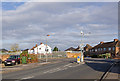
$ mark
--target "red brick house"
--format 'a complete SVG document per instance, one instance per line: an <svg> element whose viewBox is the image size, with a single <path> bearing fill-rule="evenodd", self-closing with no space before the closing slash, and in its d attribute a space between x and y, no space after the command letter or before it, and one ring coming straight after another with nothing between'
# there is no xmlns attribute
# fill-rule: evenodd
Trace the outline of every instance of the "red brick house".
<svg viewBox="0 0 120 81"><path fill-rule="evenodd" d="M118 39L114 39L114 41L108 42L101 42L97 45L91 48L88 49L90 50L85 50L85 54L88 55L96 55L101 54L110 53L112 57L120 56L120 41Z"/></svg>
<svg viewBox="0 0 120 81"><path fill-rule="evenodd" d="M84 48L84 52L85 50L84 55L90 54L89 53L89 49L93 49L91 48L93 47L88 44L87 43L85 47Z"/></svg>
<svg viewBox="0 0 120 81"><path fill-rule="evenodd" d="M86 44L86 46L84 48L85 51L90 51L88 50L92 48L93 47L88 44Z"/></svg>

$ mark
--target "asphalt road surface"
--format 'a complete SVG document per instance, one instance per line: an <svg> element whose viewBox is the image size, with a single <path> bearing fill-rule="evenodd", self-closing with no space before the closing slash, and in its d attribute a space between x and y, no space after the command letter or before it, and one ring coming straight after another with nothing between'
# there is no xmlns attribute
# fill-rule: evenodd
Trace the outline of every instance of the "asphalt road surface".
<svg viewBox="0 0 120 81"><path fill-rule="evenodd" d="M20 80L31 79L100 79L104 72L106 71L113 61L109 60L101 59L96 59L88 58L90 59L85 59L85 63L79 63L81 64L73 63L72 64L73 59L61 59L61 61L51 64L44 65L40 66L30 69L19 71L8 73L2 74L2 78L5 79L16 79Z"/></svg>

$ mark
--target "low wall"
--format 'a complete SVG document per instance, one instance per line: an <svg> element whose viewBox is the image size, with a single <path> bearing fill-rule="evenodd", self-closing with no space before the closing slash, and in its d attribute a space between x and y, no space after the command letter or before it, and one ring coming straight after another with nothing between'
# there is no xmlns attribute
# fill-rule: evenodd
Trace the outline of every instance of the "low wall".
<svg viewBox="0 0 120 81"><path fill-rule="evenodd" d="M73 53L67 52L67 57L70 58L77 58L79 55L81 58L81 53Z"/></svg>

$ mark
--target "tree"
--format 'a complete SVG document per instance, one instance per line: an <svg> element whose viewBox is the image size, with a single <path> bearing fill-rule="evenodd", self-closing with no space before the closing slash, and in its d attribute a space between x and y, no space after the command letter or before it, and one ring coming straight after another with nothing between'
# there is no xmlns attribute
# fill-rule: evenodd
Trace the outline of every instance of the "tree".
<svg viewBox="0 0 120 81"><path fill-rule="evenodd" d="M59 51L57 47L54 47L53 51Z"/></svg>
<svg viewBox="0 0 120 81"><path fill-rule="evenodd" d="M11 45L11 50L13 50L15 52L19 50L19 45L18 44L15 44Z"/></svg>

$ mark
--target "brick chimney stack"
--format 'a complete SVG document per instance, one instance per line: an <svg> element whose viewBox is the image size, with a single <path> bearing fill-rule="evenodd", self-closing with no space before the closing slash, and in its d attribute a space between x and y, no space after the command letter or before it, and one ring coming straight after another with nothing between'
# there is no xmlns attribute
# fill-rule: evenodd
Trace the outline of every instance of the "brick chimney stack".
<svg viewBox="0 0 120 81"><path fill-rule="evenodd" d="M105 43L103 42L103 41L99 43L101 44Z"/></svg>
<svg viewBox="0 0 120 81"><path fill-rule="evenodd" d="M114 42L117 42L118 40L119 39L114 39Z"/></svg>
<svg viewBox="0 0 120 81"><path fill-rule="evenodd" d="M37 47L37 44L34 46Z"/></svg>

